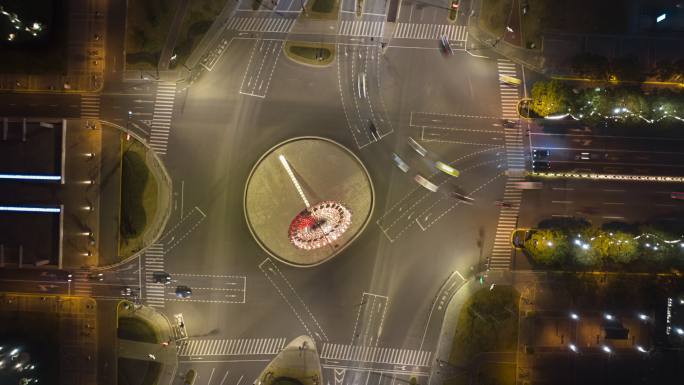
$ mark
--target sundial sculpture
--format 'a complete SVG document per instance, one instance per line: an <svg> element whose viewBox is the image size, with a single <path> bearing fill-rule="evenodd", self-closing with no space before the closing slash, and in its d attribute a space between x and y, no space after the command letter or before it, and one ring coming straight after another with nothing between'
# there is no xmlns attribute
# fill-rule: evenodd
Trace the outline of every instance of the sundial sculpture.
<svg viewBox="0 0 684 385"><path fill-rule="evenodd" d="M305 208L296 215L289 225L288 236L291 243L297 248L307 250L314 250L327 246L338 247L333 243L348 230L351 224L351 211L343 204L339 202L331 200L323 201L313 205L310 204L290 166L285 156L281 154L278 157L304 204Z"/></svg>

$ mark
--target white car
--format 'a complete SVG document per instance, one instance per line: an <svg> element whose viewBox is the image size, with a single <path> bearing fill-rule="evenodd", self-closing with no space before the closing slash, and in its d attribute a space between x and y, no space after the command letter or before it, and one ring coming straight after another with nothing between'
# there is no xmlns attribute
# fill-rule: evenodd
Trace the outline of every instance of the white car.
<svg viewBox="0 0 684 385"><path fill-rule="evenodd" d="M419 174L416 174L414 178L415 181L422 186L430 191L435 192L437 192L438 188L438 186L431 182L430 181Z"/></svg>
<svg viewBox="0 0 684 385"><path fill-rule="evenodd" d="M395 164L398 168L404 172L406 172L409 170L409 166L395 153L392 153L392 158Z"/></svg>
<svg viewBox="0 0 684 385"><path fill-rule="evenodd" d="M359 75L359 76L357 80L357 85L359 98L365 98L367 97L366 86L366 73L364 72Z"/></svg>
<svg viewBox="0 0 684 385"><path fill-rule="evenodd" d="M426 156L427 154L427 150L411 137L408 137L407 142L408 140L408 143L418 154L422 156Z"/></svg>

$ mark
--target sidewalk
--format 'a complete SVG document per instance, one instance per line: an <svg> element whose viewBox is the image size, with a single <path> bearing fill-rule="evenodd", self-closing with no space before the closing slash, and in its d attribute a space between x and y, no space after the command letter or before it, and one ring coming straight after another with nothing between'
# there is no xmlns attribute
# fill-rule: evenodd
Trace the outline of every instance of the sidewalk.
<svg viewBox="0 0 684 385"><path fill-rule="evenodd" d="M294 379L302 385L321 385L322 371L320 364L319 355L315 343L309 336L300 336L291 341L267 366L254 382L263 385L268 385L280 378Z"/></svg>
<svg viewBox="0 0 684 385"><path fill-rule="evenodd" d="M175 375L178 364L177 349L172 326L168 319L161 313L157 312L150 307L139 305L135 305L122 301L117 308L117 317L134 317L142 319L154 327L159 337L160 343L157 344L117 339L117 347L118 357L147 361L159 362L162 366L161 374L156 383L163 384L170 383ZM124 307L123 303L129 304L128 310ZM163 346L161 342L168 342L168 346Z"/></svg>
<svg viewBox="0 0 684 385"><path fill-rule="evenodd" d="M514 273L509 271L498 270L494 270L489 272L484 285L480 285L477 279L472 278L457 291L450 300L447 307L442 324L440 335L435 355L435 361L431 369L428 385L441 385L449 378L454 376L444 364L449 362L450 355L461 309L470 296L479 290L492 284L501 285L511 285L514 281Z"/></svg>

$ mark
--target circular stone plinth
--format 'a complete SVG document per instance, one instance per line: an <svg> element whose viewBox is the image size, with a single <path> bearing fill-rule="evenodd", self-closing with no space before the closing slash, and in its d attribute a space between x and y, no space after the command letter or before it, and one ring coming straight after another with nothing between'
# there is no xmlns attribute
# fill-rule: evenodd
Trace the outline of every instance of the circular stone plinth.
<svg viewBox="0 0 684 385"><path fill-rule="evenodd" d="M244 213L248 227L256 242L270 255L289 265L307 267L318 265L332 258L352 243L365 227L370 219L374 204L374 192L370 176L361 162L350 150L331 140L318 137L298 137L283 142L271 148L256 163L247 179L244 195ZM316 223L305 231L325 229L325 239L313 240L309 249L304 246L301 237L293 237L293 227L303 227L307 223L306 206L291 177L297 180L314 216L323 217L323 223ZM291 171L291 176L280 159L281 154L286 159ZM339 219L339 224L332 222Z"/></svg>

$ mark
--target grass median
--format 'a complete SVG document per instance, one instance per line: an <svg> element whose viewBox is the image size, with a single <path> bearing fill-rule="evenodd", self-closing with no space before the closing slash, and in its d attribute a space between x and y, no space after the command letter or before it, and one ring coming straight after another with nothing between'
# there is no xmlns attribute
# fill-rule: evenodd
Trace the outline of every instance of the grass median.
<svg viewBox="0 0 684 385"><path fill-rule="evenodd" d="M303 13L303 17L313 19L334 20L338 20L339 6L339 0L313 0L308 2L305 6L305 12Z"/></svg>
<svg viewBox="0 0 684 385"><path fill-rule="evenodd" d="M221 12L227 0L193 0L190 3L181 24L177 42L173 52L178 56L171 64L172 69L179 63L184 63L187 58L209 29L216 18Z"/></svg>
<svg viewBox="0 0 684 385"><path fill-rule="evenodd" d="M128 1L125 43L126 55L126 69L151 70L156 69L161 52L172 21L175 9L172 2L164 0L147 0L143 1Z"/></svg>
<svg viewBox="0 0 684 385"><path fill-rule="evenodd" d="M469 366L479 354L489 352L516 351L518 328L518 306L519 294L512 286L496 286L491 290L484 288L478 291L469 298L463 306L460 312L449 361L455 366Z"/></svg>
<svg viewBox="0 0 684 385"><path fill-rule="evenodd" d="M159 338L150 324L142 319L133 317L121 317L118 321L118 325L117 334L118 338L123 339L140 342L151 343L159 343Z"/></svg>
<svg viewBox="0 0 684 385"><path fill-rule="evenodd" d="M332 63L334 59L335 47L333 44L319 43L299 42L287 41L284 47L286 55L293 61L312 66L326 66Z"/></svg>
<svg viewBox="0 0 684 385"><path fill-rule="evenodd" d="M120 223L120 240L119 255L124 258L140 250L144 245L144 236L147 226L156 214L158 193L157 182L146 164L147 150L142 144L133 140L124 142L122 156L121 208Z"/></svg>

